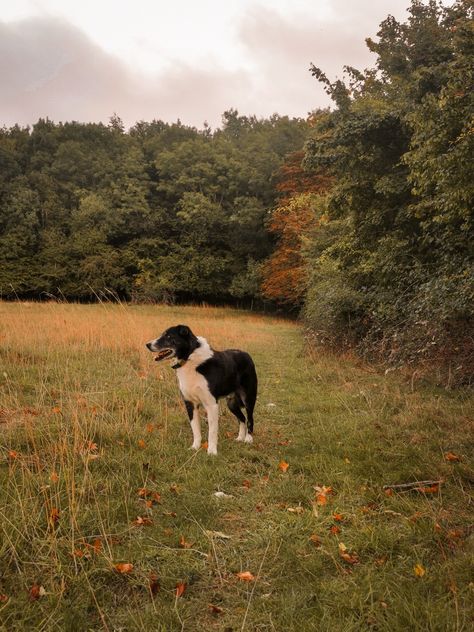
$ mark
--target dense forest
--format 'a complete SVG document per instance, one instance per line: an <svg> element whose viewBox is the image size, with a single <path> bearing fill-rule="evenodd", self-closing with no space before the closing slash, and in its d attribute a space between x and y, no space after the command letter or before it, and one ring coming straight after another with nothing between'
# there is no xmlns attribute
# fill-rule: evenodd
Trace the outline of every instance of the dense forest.
<svg viewBox="0 0 474 632"><path fill-rule="evenodd" d="M39 121L31 128L0 129L0 292L2 297L62 297L87 301L108 294L135 301L212 300L265 300L302 314L315 338L326 344L347 345L392 364L432 362L435 358L449 369L449 381L468 379L474 362L473 173L474 56L473 1L460 0L445 8L436 0L412 0L407 21L402 24L390 16L381 23L377 40L366 40L376 57L375 67L361 71L346 65L343 79L332 80L313 64L310 70L334 101L333 109L312 112L305 120L275 115L268 119L240 115L235 109L224 112L221 130L201 129L158 121L140 122L127 131L116 114L108 124Z"/></svg>

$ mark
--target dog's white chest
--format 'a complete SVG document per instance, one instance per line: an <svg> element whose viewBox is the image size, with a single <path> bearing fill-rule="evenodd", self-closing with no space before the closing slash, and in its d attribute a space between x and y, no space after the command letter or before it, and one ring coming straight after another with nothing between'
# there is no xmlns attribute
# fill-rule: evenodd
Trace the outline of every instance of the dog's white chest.
<svg viewBox="0 0 474 632"><path fill-rule="evenodd" d="M177 374L180 390L185 400L189 401L195 404L203 403L204 404L208 401L210 394L207 382L203 375L197 372L196 371L194 366L188 366L190 367L185 366L177 370Z"/></svg>

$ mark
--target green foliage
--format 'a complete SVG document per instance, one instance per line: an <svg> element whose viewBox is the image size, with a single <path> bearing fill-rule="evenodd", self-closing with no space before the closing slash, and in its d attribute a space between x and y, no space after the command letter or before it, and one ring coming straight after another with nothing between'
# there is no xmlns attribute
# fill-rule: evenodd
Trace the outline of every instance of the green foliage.
<svg viewBox="0 0 474 632"><path fill-rule="evenodd" d="M320 69L310 69L322 81L338 106L334 112L317 119L313 137L307 142L305 163L308 169L328 170L336 177L329 201L329 223L313 231L312 244L306 254L311 273L305 311L309 323L326 339L357 342L363 351L378 352L395 364L437 356L455 364L462 380L472 372L472 340L474 284L472 250L474 194L474 175L472 166L474 97L472 91L474 64L472 2L460 0L448 8L433 0L427 3L413 0L406 24L389 17L381 25L377 42L368 39L368 47L377 54L376 69L361 73L348 67L349 87L331 83Z"/></svg>
<svg viewBox="0 0 474 632"><path fill-rule="evenodd" d="M178 123L170 125L161 121L139 122L127 133L120 118L115 114L108 125L70 123L58 124L42 119L31 129L15 127L0 130L0 292L2 296L39 296L54 294L79 299L93 299L106 289L124 298L141 300L208 299L227 299L258 294L257 278L251 270L269 254L272 245L265 226L266 213L275 200L273 174L288 153L301 147L307 135L307 122L276 116L266 120L242 116L233 110L225 113L223 129L213 132L207 127L201 131Z"/></svg>

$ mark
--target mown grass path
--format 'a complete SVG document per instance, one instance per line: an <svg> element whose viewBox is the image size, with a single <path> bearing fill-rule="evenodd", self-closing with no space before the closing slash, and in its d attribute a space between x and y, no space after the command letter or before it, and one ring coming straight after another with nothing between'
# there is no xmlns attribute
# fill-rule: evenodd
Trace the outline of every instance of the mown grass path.
<svg viewBox="0 0 474 632"><path fill-rule="evenodd" d="M472 396L466 391L451 392L420 386L393 374L386 376L350 361L304 351L301 329L294 323L230 310L208 308L53 305L0 303L0 631L23 630L192 630L328 630L470 630L472 625L474 588L472 573L473 543ZM236 444L237 423L222 405L218 457L188 451L192 437L171 368L154 363L142 344L177 322L187 324L217 348L240 347L254 355L260 380L254 445ZM383 486L420 480L443 480L439 486L424 486L421 491L387 492Z"/></svg>

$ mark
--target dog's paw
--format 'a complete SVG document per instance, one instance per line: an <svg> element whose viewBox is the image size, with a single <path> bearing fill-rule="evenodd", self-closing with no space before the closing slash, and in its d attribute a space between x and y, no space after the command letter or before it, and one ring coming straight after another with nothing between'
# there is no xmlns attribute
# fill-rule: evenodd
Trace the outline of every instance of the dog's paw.
<svg viewBox="0 0 474 632"><path fill-rule="evenodd" d="M209 446L207 450L207 454L209 455L213 455L213 456L217 455L217 447L213 447Z"/></svg>
<svg viewBox="0 0 474 632"><path fill-rule="evenodd" d="M239 434L235 439L235 441L240 442L241 442L245 441L245 436L243 436Z"/></svg>
<svg viewBox="0 0 474 632"><path fill-rule="evenodd" d="M244 440L244 442L249 443L253 443L253 438L252 434L247 434Z"/></svg>
<svg viewBox="0 0 474 632"><path fill-rule="evenodd" d="M194 442L192 445L189 449L191 450L195 450L195 451L199 450L201 446L201 442L200 442L196 444Z"/></svg>

